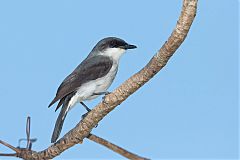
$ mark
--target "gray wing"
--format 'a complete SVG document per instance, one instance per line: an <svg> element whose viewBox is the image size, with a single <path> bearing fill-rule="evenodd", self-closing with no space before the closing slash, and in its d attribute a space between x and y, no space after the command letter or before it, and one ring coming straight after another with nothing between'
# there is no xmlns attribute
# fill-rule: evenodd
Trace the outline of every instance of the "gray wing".
<svg viewBox="0 0 240 160"><path fill-rule="evenodd" d="M104 76L108 73L112 66L112 62L109 57L103 56L93 56L95 57L88 58L83 61L70 75L66 77L59 87L58 89L55 97L49 105L48 107L49 107L59 100L61 100L60 101L56 109L57 110L62 104L65 98L70 94L74 92L83 84L89 81L90 80L94 80L98 78L100 78Z"/></svg>

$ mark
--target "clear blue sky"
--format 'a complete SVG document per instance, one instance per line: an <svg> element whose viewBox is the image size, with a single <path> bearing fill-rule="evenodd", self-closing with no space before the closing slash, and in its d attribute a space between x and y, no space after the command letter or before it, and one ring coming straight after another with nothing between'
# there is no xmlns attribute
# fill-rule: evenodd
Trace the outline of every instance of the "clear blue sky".
<svg viewBox="0 0 240 160"><path fill-rule="evenodd" d="M33 146L33 150L41 150L50 145L50 139L58 113L54 113L54 108L47 108L61 82L87 55L98 40L108 36L117 36L139 47L135 50L128 51L122 59L117 77L109 90L111 91L144 66L162 45L173 30L181 9L181 1L177 0L164 1L154 0L143 1L131 0L112 1L108 0L96 1L79 1L75 0L63 1L28 1L6 0L0 2L0 95L1 107L0 126L0 138L16 146L19 138L25 137L25 122L28 115L32 117L32 136L39 139ZM238 154L238 40L238 2L231 0L210 0L208 1L199 1L198 13L194 23L184 44L180 47L164 69L148 83L102 120L92 133L107 139L137 154L154 159L218 159L222 158L229 159L237 158ZM105 148L86 139L82 145L77 145L60 155L57 159L118 159L122 157ZM77 105L68 116L64 125L62 135L76 125L85 111L82 106ZM102 99L99 98L87 103L91 108ZM0 145L0 153L9 151Z"/></svg>

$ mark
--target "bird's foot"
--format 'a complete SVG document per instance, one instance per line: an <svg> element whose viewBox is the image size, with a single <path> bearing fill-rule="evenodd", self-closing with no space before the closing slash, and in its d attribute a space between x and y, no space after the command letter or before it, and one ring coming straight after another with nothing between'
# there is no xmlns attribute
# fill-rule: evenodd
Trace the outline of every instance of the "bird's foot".
<svg viewBox="0 0 240 160"><path fill-rule="evenodd" d="M111 94L111 92L107 92L109 91L105 92L105 94L102 98L103 101L105 101L106 96L110 94Z"/></svg>
<svg viewBox="0 0 240 160"><path fill-rule="evenodd" d="M106 91L105 94L106 95L110 94L112 92Z"/></svg>
<svg viewBox="0 0 240 160"><path fill-rule="evenodd" d="M92 94L94 95L107 95L111 93L112 92L106 91L102 92L98 92Z"/></svg>
<svg viewBox="0 0 240 160"><path fill-rule="evenodd" d="M105 101L105 97L112 92L106 91L103 92L92 93L94 94L92 95L104 95L102 98L103 101Z"/></svg>
<svg viewBox="0 0 240 160"><path fill-rule="evenodd" d="M81 116L82 120L81 118L82 121L88 114L91 110ZM98 125L98 124L94 127L96 128Z"/></svg>
<svg viewBox="0 0 240 160"><path fill-rule="evenodd" d="M87 116L89 112L86 113L81 116L81 119L83 119Z"/></svg>

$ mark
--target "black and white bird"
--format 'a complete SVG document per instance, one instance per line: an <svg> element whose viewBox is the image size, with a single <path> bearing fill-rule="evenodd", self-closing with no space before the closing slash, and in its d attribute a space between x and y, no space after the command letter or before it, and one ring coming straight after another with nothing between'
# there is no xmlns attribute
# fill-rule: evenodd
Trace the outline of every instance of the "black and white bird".
<svg viewBox="0 0 240 160"><path fill-rule="evenodd" d="M123 40L115 37L109 37L103 39L98 42L89 54L86 59L81 62L77 67L70 75L66 77L59 87L55 97L49 105L49 107L59 100L56 110L62 106L60 113L57 119L51 140L52 143L56 142L60 134L63 124L65 118L70 109L78 103L81 103L86 109L89 113L90 109L82 102L87 100L91 100L101 95L109 93L107 90L112 83L115 77L118 70L119 61L121 57L127 49L133 49L137 46L129 44Z"/></svg>

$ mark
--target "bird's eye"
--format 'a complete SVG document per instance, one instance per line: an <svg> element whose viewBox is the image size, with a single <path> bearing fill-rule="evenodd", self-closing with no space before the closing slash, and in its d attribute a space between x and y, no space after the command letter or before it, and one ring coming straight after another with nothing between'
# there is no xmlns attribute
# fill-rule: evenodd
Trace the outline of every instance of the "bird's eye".
<svg viewBox="0 0 240 160"><path fill-rule="evenodd" d="M109 46L112 48L117 48L117 44L115 43L113 43Z"/></svg>

